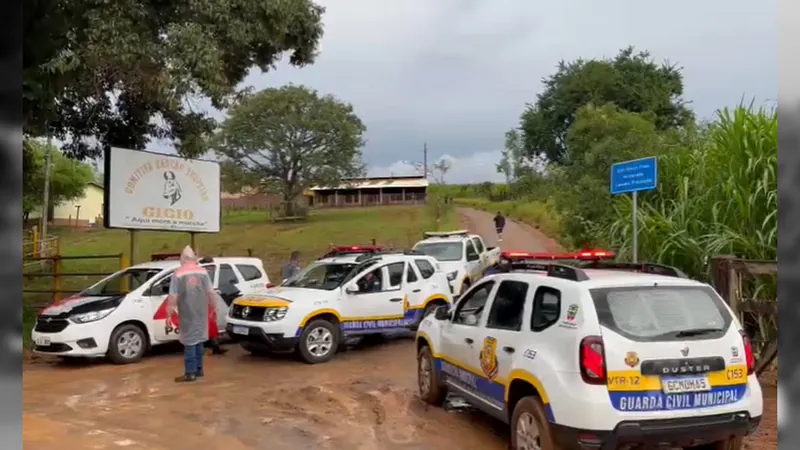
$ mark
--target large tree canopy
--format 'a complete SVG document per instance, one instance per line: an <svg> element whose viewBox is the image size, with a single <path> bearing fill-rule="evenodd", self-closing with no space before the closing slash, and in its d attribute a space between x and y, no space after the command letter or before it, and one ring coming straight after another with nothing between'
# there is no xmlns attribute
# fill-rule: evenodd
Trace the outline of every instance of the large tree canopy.
<svg viewBox="0 0 800 450"><path fill-rule="evenodd" d="M267 71L287 52L291 52L290 63L299 66L312 63L322 34L321 14L325 11L311 0L219 0L197 1L165 0L30 0L24 7L23 105L26 135L44 136L46 124L54 137L67 142L64 150L71 156L81 158L97 155L101 149L112 145L140 149L153 137L173 140L182 155L195 156L204 152L205 136L213 131L216 123L205 114L192 110L191 101L206 96L215 108L223 108L236 94L236 87L254 66Z"/></svg>
<svg viewBox="0 0 800 450"><path fill-rule="evenodd" d="M344 103L329 95L322 96L307 87L290 85L279 88L270 88L245 97L229 111L229 116L214 139L214 146L222 160L223 180L228 189L236 187L265 192L279 191L288 205L307 188L313 185L337 185L344 178L362 175L364 168L361 158L362 136L366 129L350 104Z"/></svg>
<svg viewBox="0 0 800 450"><path fill-rule="evenodd" d="M54 205L80 197L84 194L87 184L94 180L94 170L90 165L67 158L57 150L53 149L51 156L50 196L49 202ZM46 146L34 140L25 140L23 144L23 218L36 209L42 207L44 187L45 167L45 154Z"/></svg>
<svg viewBox="0 0 800 450"><path fill-rule="evenodd" d="M534 104L529 104L521 119L521 125L526 152L530 157L541 156L557 164L568 164L571 160L567 137L568 131L575 119L579 109L587 104L602 105L612 103L623 110L648 116L660 131L693 123L693 115L682 99L683 87L681 71L673 65L668 64L656 65L646 52L635 53L633 48L629 47L610 60L578 60L568 63L560 62L556 73L543 80L545 88Z"/></svg>

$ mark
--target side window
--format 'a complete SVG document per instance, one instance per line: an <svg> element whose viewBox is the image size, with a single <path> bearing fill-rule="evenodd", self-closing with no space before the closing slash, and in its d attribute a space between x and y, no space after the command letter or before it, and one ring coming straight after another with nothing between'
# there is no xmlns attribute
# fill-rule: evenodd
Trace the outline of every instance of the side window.
<svg viewBox="0 0 800 450"><path fill-rule="evenodd" d="M160 296L169 294L169 289L172 275L170 274L155 283L150 289L150 296Z"/></svg>
<svg viewBox="0 0 800 450"><path fill-rule="evenodd" d="M214 282L214 278L216 273L217 267L214 265L205 265L207 266L203 266L206 270L210 279L211 279L212 285Z"/></svg>
<svg viewBox="0 0 800 450"><path fill-rule="evenodd" d="M560 291L549 287L542 286L537 289L535 294L531 322L531 329L534 331L542 331L548 328L557 322L560 316L561 306L561 295Z"/></svg>
<svg viewBox="0 0 800 450"><path fill-rule="evenodd" d="M244 278L244 281L250 281L259 279L263 276L261 272L257 267L250 265L236 265L236 267Z"/></svg>
<svg viewBox="0 0 800 450"><path fill-rule="evenodd" d="M493 300L487 323L487 328L491 328L514 331L520 331L523 320L523 312L528 291L528 283L518 281L506 280L500 283Z"/></svg>
<svg viewBox="0 0 800 450"><path fill-rule="evenodd" d="M478 253L477 252L473 243L470 239L466 243L466 254L474 253Z"/></svg>
<svg viewBox="0 0 800 450"><path fill-rule="evenodd" d="M383 267L379 267L368 272L360 278L357 282L359 289L359 293L370 293L381 292L383 289Z"/></svg>
<svg viewBox="0 0 800 450"><path fill-rule="evenodd" d="M473 243L478 252L479 253L483 253L485 249L481 240L482 239L478 237L474 237L472 240Z"/></svg>
<svg viewBox="0 0 800 450"><path fill-rule="evenodd" d="M402 283L405 266L405 262L399 262L387 265L388 277L388 281L387 290L393 290L400 289Z"/></svg>
<svg viewBox="0 0 800 450"><path fill-rule="evenodd" d="M454 315L453 323L458 324L474 326L478 324L483 313L484 307L495 283L494 281L490 281L477 286L463 297L459 302Z"/></svg>
<svg viewBox="0 0 800 450"><path fill-rule="evenodd" d="M419 270L420 274L424 279L428 279L433 276L435 272L435 268L427 260L421 259L416 259L415 264Z"/></svg>
<svg viewBox="0 0 800 450"><path fill-rule="evenodd" d="M417 282L419 278L418 277L415 271L414 266L414 265L410 263L406 265L406 277L405 281L408 283L413 283Z"/></svg>
<svg viewBox="0 0 800 450"><path fill-rule="evenodd" d="M237 277L231 266L227 264L219 265L219 278L218 287L222 290L224 286L234 285L234 284L239 282Z"/></svg>

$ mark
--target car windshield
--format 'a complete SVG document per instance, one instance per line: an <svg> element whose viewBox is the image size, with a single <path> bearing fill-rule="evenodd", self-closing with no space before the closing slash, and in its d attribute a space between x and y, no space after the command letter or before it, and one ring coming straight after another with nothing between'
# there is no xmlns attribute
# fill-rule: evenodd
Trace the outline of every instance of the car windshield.
<svg viewBox="0 0 800 450"><path fill-rule="evenodd" d="M354 263L316 263L306 267L293 277L284 282L281 286L315 289L332 290L340 286L347 276L357 264Z"/></svg>
<svg viewBox="0 0 800 450"><path fill-rule="evenodd" d="M658 286L656 287L634 287L595 289L591 291L600 323L604 326L634 340L650 340L673 339L681 337L681 333L694 332L699 330L722 331L727 329L732 319L722 301L710 287L676 287Z"/></svg>
<svg viewBox="0 0 800 450"><path fill-rule="evenodd" d="M438 242L434 243L421 243L414 247L414 250L432 257L440 261L461 261L463 254L463 244L460 242Z"/></svg>
<svg viewBox="0 0 800 450"><path fill-rule="evenodd" d="M111 276L88 288L77 294L76 297L106 296L123 294L134 290L140 287L145 283L156 275L164 270L161 268L130 268L123 271L116 273Z"/></svg>

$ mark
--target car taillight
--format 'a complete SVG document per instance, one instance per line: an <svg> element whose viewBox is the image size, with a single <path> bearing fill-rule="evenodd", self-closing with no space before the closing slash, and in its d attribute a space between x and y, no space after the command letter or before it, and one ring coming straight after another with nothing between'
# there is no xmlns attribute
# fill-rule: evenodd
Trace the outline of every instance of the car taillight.
<svg viewBox="0 0 800 450"><path fill-rule="evenodd" d="M276 287L276 285L272 283L267 283L266 286L267 289L271 288Z"/></svg>
<svg viewBox="0 0 800 450"><path fill-rule="evenodd" d="M739 330L742 337L747 368L747 376L754 374L755 364L755 358L751 341L744 330Z"/></svg>
<svg viewBox="0 0 800 450"><path fill-rule="evenodd" d="M599 385L607 383L604 356L604 345L601 337L595 336L588 336L581 341L579 350L580 358L579 362L582 379L585 383Z"/></svg>

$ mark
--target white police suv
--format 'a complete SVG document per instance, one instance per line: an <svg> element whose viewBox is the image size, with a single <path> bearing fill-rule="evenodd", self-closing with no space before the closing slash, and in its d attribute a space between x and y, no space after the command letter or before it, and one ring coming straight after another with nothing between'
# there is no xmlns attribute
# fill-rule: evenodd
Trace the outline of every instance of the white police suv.
<svg viewBox="0 0 800 450"><path fill-rule="evenodd" d="M422 322L417 333L419 391L427 403L441 404L448 392L457 394L478 408L510 424L512 449L562 449L675 448L737 450L742 447L742 438L756 429L762 416L762 393L755 374L752 345L728 306L709 285L688 279L678 269L654 264L626 264L600 260L611 255L608 251L546 256L507 251L499 271L476 282L451 309L439 308ZM562 259L579 260L570 265Z"/></svg>
<svg viewBox="0 0 800 450"><path fill-rule="evenodd" d="M158 259L121 270L78 293L43 309L38 316L32 334L35 353L65 357L108 357L112 363L125 364L139 361L150 347L179 340L178 316L173 316L171 326L166 326L166 301L172 274L179 266L179 261L172 259ZM214 285L223 294L217 299L218 323L220 330L224 329L228 305L237 295L264 291L271 287L261 260L253 257L202 258L199 262L208 272Z"/></svg>
<svg viewBox="0 0 800 450"><path fill-rule="evenodd" d="M415 330L422 318L438 307L450 305L452 298L445 275L437 266L436 259L425 255L387 252L377 254L369 251L358 256L348 253L319 260L305 268L295 276L263 294L242 296L234 301L229 311L227 330L230 337L251 353L297 350L302 360L308 363L322 363L331 359L347 338L387 334L410 329Z"/></svg>

